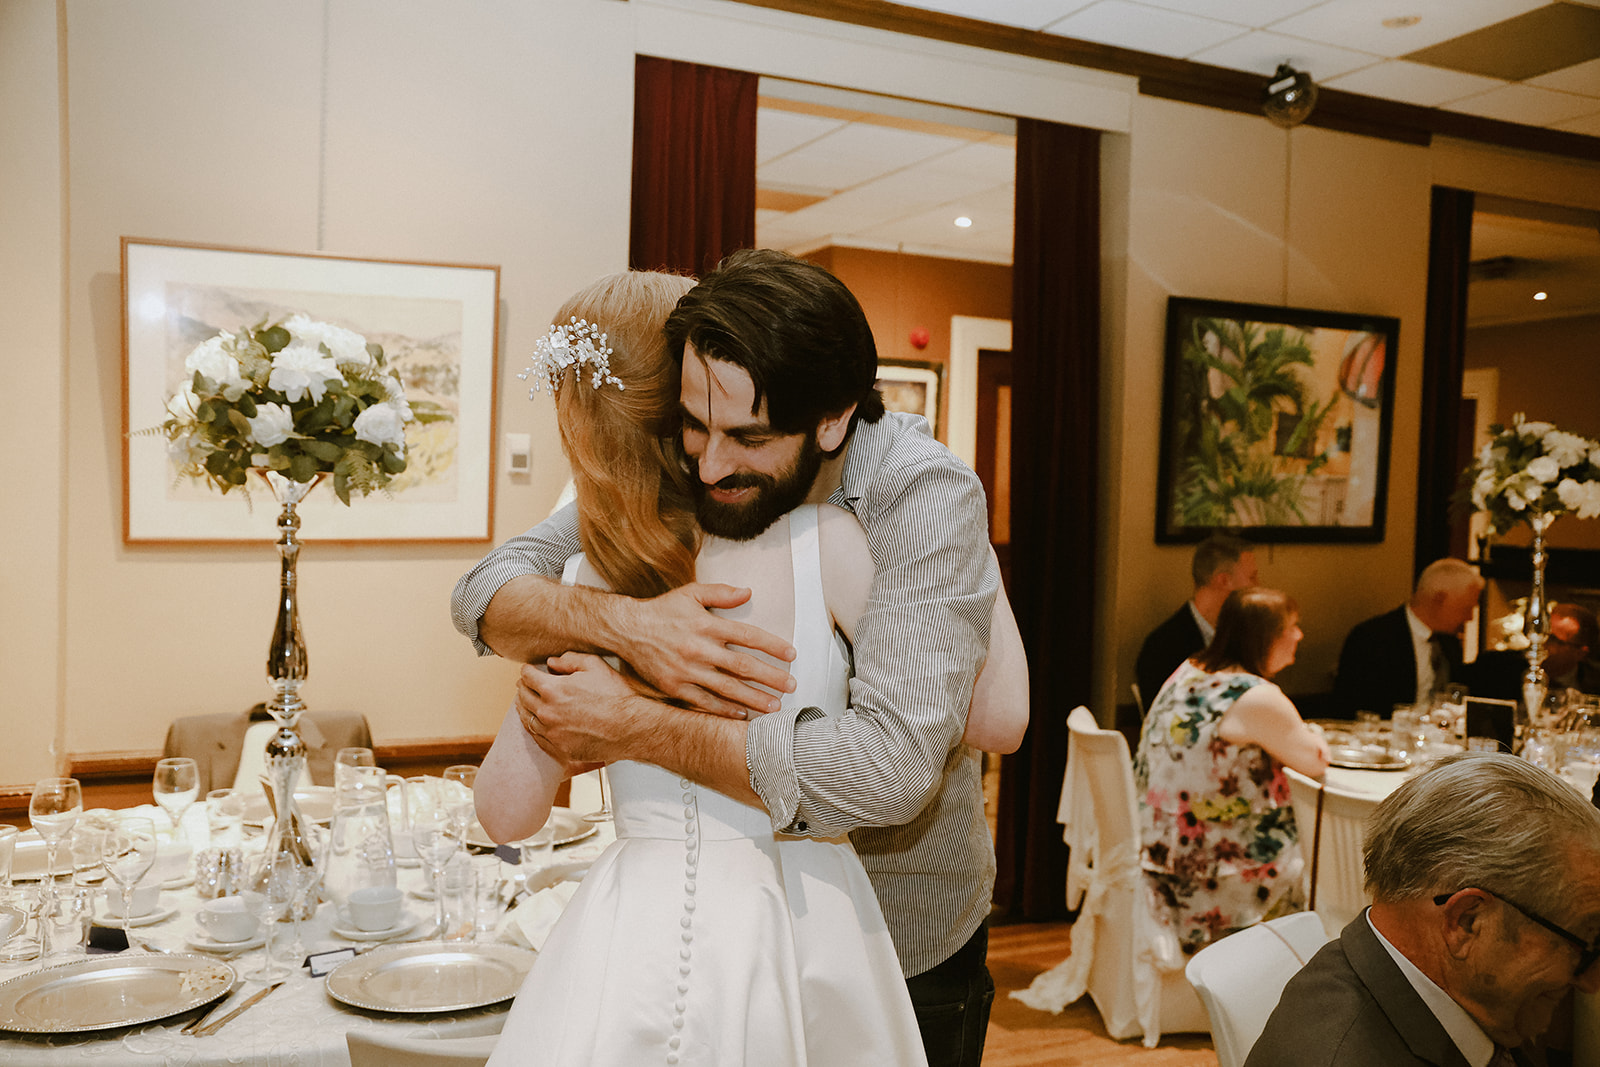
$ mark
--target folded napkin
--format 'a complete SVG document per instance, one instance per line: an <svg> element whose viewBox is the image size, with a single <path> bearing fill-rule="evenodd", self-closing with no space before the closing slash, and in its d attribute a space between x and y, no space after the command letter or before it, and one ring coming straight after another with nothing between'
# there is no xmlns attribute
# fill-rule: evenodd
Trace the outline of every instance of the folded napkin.
<svg viewBox="0 0 1600 1067"><path fill-rule="evenodd" d="M499 931L499 940L537 951L541 949L552 928L578 887L576 881L562 881L522 899L508 914Z"/></svg>

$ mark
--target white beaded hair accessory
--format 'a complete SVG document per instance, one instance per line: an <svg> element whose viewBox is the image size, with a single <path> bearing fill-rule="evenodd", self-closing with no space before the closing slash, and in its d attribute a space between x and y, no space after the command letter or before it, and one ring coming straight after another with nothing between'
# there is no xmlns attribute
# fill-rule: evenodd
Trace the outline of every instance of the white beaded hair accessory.
<svg viewBox="0 0 1600 1067"><path fill-rule="evenodd" d="M533 378L529 399L547 385L552 396L556 393L562 377L568 368L577 367L576 377L581 379L585 365L592 368L592 386L597 389L603 384L612 384L622 391L626 386L610 372L609 358L613 351L607 344L607 334L596 325L573 316L567 324L551 325L548 334L535 341L533 363L517 375L523 379Z"/></svg>

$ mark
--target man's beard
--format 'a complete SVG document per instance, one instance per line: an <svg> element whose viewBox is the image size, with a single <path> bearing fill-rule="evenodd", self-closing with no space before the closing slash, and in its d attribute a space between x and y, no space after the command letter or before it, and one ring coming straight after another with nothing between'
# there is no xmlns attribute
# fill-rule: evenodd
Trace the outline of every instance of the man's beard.
<svg viewBox="0 0 1600 1067"><path fill-rule="evenodd" d="M698 476L698 465L691 456L689 461L698 523L704 531L718 537L739 541L751 540L767 530L779 518L805 502L820 470L823 456L813 432L807 434L793 463L776 477L753 472L733 473L712 486L704 484ZM731 490L754 486L756 491L740 504L726 504L711 499L709 492L712 488Z"/></svg>

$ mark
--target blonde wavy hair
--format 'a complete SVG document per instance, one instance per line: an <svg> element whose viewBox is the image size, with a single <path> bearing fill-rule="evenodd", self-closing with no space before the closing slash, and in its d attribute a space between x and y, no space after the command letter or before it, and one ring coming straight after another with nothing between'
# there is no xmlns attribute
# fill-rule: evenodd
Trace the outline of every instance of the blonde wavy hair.
<svg viewBox="0 0 1600 1067"><path fill-rule="evenodd" d="M567 368L555 394L561 442L572 468L576 491L580 540L588 559L613 591L636 597L655 596L693 581L700 535L677 433L680 370L667 350L663 324L681 296L696 284L692 278L659 272L627 271L602 278L571 296L552 319L559 325L575 317L598 325L608 335L611 371L626 388L574 379L577 368Z"/></svg>

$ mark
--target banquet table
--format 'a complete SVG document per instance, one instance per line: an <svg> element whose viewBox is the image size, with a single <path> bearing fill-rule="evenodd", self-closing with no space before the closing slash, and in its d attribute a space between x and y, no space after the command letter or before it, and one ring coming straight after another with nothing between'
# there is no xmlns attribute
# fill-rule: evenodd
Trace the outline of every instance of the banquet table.
<svg viewBox="0 0 1600 1067"><path fill-rule="evenodd" d="M326 978L312 978L302 966L280 987L207 1038L178 1032L205 1009L191 1010L163 1021L85 1033L42 1035L0 1032L0 1062L42 1067L73 1064L140 1065L159 1063L194 1067L255 1066L349 1067L345 1032L360 1029L400 1036L466 1037L498 1032L511 1001L459 1013L403 1015L369 1012L338 1002L325 990ZM173 909L172 917L140 927L135 919L134 937L157 950L191 953L190 939L202 934L195 916L203 902L190 881L162 892L161 907ZM397 872L408 914L422 921L397 941L421 940L433 931L434 901L417 895L427 887L427 876L418 866L402 865ZM344 939L334 932L335 907L326 901L300 928L308 953L353 947L360 951L374 944ZM595 835L556 850L549 874L581 877L582 869L615 838L609 822ZM573 887L567 883L538 893L546 925L554 919ZM196 805L184 822L191 841L206 842L203 805ZM241 976L261 963L264 949L253 949L228 960ZM0 982L40 969L40 960L17 964L0 964ZM240 980L230 998L236 1003L262 987L261 982ZM496 932L498 940L519 943L505 918ZM153 813L159 824L166 817L152 807L128 811L129 815ZM293 926L280 923L275 938L292 938ZM519 867L500 861L500 872L513 875ZM96 901L97 922L104 906Z"/></svg>

